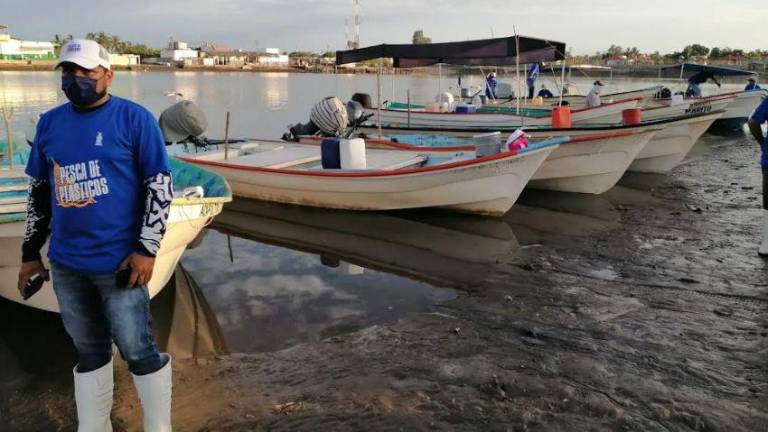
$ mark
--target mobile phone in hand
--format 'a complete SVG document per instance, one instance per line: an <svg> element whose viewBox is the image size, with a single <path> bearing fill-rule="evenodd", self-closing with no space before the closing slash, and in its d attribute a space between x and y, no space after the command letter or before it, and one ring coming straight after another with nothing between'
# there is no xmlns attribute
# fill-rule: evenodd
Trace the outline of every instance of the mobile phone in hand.
<svg viewBox="0 0 768 432"><path fill-rule="evenodd" d="M115 274L115 279L116 287L120 289L129 288L129 283L132 272L132 267L127 267L119 270Z"/></svg>
<svg viewBox="0 0 768 432"><path fill-rule="evenodd" d="M42 287L45 281L45 277L39 273L32 276L27 282L24 286L21 293L23 300L27 300L37 293Z"/></svg>

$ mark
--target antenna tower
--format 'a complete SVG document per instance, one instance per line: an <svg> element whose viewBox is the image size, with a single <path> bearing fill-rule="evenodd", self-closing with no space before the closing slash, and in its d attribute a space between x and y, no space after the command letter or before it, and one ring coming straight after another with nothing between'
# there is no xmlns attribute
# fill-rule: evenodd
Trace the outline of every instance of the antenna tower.
<svg viewBox="0 0 768 432"><path fill-rule="evenodd" d="M353 15L351 23L349 18L345 18L345 22L347 46L348 49L357 49L360 45L360 27L359 0L352 0L353 6Z"/></svg>

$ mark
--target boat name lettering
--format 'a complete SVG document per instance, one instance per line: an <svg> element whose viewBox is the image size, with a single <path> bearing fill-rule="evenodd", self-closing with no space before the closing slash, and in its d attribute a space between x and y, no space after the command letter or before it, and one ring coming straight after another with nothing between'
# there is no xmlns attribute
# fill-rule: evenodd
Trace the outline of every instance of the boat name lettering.
<svg viewBox="0 0 768 432"><path fill-rule="evenodd" d="M712 105L708 102L696 102L691 104L685 111L686 114L691 114L706 113L712 111Z"/></svg>

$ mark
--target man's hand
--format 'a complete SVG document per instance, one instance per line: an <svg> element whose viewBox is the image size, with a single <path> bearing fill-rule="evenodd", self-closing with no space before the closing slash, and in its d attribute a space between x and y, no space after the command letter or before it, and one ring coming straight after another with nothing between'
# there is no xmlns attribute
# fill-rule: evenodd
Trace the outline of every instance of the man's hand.
<svg viewBox="0 0 768 432"><path fill-rule="evenodd" d="M50 276L48 270L46 270L41 260L35 260L22 263L18 276L18 283L17 287L19 291L23 296L23 290L30 278L37 274L41 274L45 281L50 281Z"/></svg>
<svg viewBox="0 0 768 432"><path fill-rule="evenodd" d="M131 275L127 286L130 288L147 284L151 278L154 266L155 258L146 256L136 253L131 253L123 262L120 267L122 269L128 267L132 269Z"/></svg>

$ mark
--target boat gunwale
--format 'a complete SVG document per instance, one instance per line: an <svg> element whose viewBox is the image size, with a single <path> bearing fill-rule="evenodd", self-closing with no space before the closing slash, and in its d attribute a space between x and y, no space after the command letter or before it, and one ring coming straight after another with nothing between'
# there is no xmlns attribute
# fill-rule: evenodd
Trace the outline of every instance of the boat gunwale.
<svg viewBox="0 0 768 432"><path fill-rule="evenodd" d="M485 164L491 162L497 162L537 153L549 149L553 150L558 146L567 142L570 138L566 136L551 139L552 143L543 142L535 148L523 152L515 151L502 152L485 156L478 158L468 159L447 163L416 168L391 170L339 172L285 169L277 169L212 161L175 156L179 159L189 163L242 171L257 172L267 174L276 174L340 178L358 178L393 177L416 174L446 171L456 168L462 168Z"/></svg>
<svg viewBox="0 0 768 432"><path fill-rule="evenodd" d="M435 115L471 115L487 115L537 119L542 119L549 118L551 115L535 116L520 114L516 114L512 112L469 112L465 113L455 112L443 112L421 111L410 111L413 113ZM623 104L634 101L640 102L644 99L640 97L635 98L628 98L606 103L592 107L588 107L571 110L571 113L580 113L620 104ZM380 108L382 112L408 113L408 110L397 110L384 108ZM378 108L370 108L366 110L372 112L376 112ZM542 109L542 111L548 111L550 110Z"/></svg>
<svg viewBox="0 0 768 432"><path fill-rule="evenodd" d="M654 125L661 125L678 121L698 118L718 114L723 115L728 109L720 109L704 113L696 113L646 121L636 125L614 124L598 125L578 125L568 128L556 128L536 126L528 127L503 129L485 128L487 129L471 128L423 128L391 126L383 126L383 129L390 131L422 131L432 133L438 135L454 132L480 133L491 130L505 132L513 132L519 128L527 132L548 132L553 131L564 132L569 131L608 130L637 128ZM363 126L368 129L376 129L377 125L373 124Z"/></svg>

